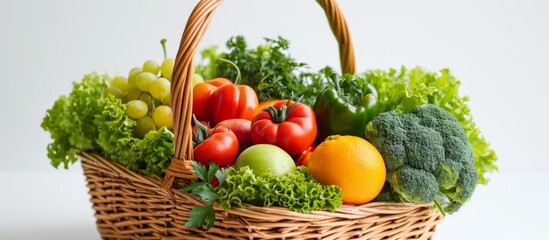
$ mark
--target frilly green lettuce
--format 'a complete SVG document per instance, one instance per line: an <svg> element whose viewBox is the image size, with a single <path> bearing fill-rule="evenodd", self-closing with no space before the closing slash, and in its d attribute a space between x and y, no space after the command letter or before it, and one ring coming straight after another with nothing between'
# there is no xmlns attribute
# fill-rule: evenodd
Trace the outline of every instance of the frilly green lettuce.
<svg viewBox="0 0 549 240"><path fill-rule="evenodd" d="M271 174L255 175L251 169L247 166L237 170L233 168L229 168L226 183L226 187L219 189L218 194L219 197L218 202L220 206L226 209L233 207L244 207L245 202L251 204L258 206L278 206L285 207L291 210L299 212L309 213L314 210L322 210L335 211L342 203L342 192L340 188L334 185L324 186L315 181L313 177L307 173L307 168L303 167L299 167L294 171L282 177L277 177Z"/></svg>
<svg viewBox="0 0 549 240"><path fill-rule="evenodd" d="M74 163L77 159L76 154L80 151L89 151L98 150L99 146L95 141L98 135L98 129L94 122L95 116L103 111L104 104L103 95L106 86L106 82L111 78L106 75L100 75L96 73L92 73L84 76L80 82L74 82L72 92L67 96L62 96L57 99L52 108L47 110L47 113L40 126L45 130L49 132L53 142L48 145L48 157L51 161L51 164L56 168L62 163L64 168L68 168L69 163Z"/></svg>
<svg viewBox="0 0 549 240"><path fill-rule="evenodd" d="M149 175L163 175L168 167L174 156L174 134L165 128L161 128L155 131L149 131L142 140L133 136L136 122L128 117L125 113L125 105L118 99L112 96L105 97L105 107L101 114L97 116L96 121L99 131L99 135L97 141L103 151L105 156L111 160L119 163L131 170L143 170Z"/></svg>
<svg viewBox="0 0 549 240"><path fill-rule="evenodd" d="M42 128L50 133L53 140L48 146L48 157L55 168L62 164L64 168L68 168L69 163L74 163L77 159L77 154L82 151L98 152L113 161L121 164L131 170L141 170L150 175L163 175L174 156L174 134L165 128L161 128L155 131L151 131L142 139L134 137L134 129L136 122L125 115L125 105L118 99L111 95L104 96L107 83L111 78L106 75L100 75L95 72L84 76L82 80L74 83L72 92L67 96L61 96L48 111L41 124Z"/></svg>

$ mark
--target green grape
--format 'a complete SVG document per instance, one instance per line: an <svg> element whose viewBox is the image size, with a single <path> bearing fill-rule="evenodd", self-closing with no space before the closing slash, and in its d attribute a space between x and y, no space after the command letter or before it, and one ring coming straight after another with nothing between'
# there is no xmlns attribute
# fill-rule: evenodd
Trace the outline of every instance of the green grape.
<svg viewBox="0 0 549 240"><path fill-rule="evenodd" d="M155 75L149 72L143 72L136 76L136 85L141 91L145 92L149 92L149 87L152 82L153 81L157 78Z"/></svg>
<svg viewBox="0 0 549 240"><path fill-rule="evenodd" d="M170 81L164 78L158 78L152 82L149 87L150 94L155 98L160 100L164 98L170 94L170 90L171 86Z"/></svg>
<svg viewBox="0 0 549 240"><path fill-rule="evenodd" d="M162 76L169 80L171 80L175 61L173 58L167 58L162 62L161 67L161 72Z"/></svg>
<svg viewBox="0 0 549 240"><path fill-rule="evenodd" d="M130 88L136 87L136 79L139 74L143 72L142 71L141 68L137 67L136 67L131 70L130 71L128 76L128 80L127 81Z"/></svg>
<svg viewBox="0 0 549 240"><path fill-rule="evenodd" d="M151 73L155 75L157 75L160 69L160 66L156 61L152 60L147 60L143 65L143 72L147 72Z"/></svg>
<svg viewBox="0 0 549 240"><path fill-rule="evenodd" d="M198 73L194 73L192 77L192 87L195 88L193 87L199 83L204 82L204 78L199 74Z"/></svg>
<svg viewBox="0 0 549 240"><path fill-rule="evenodd" d="M149 116L144 116L136 121L136 123L137 123L135 128L136 134L139 138L144 138L145 135L150 131L155 130L155 125L153 119Z"/></svg>
<svg viewBox="0 0 549 240"><path fill-rule="evenodd" d="M159 128L162 127L167 127L168 129L172 129L173 125L172 114L172 109L167 106L163 105L156 108L153 113L153 120L155 124L155 126Z"/></svg>
<svg viewBox="0 0 549 240"><path fill-rule="evenodd" d="M147 114L148 110L148 106L147 105L144 101L138 100L131 100L133 101L129 101L126 105L126 111L125 111L127 116L134 120L139 119L143 117Z"/></svg>
<svg viewBox="0 0 549 240"><path fill-rule="evenodd" d="M105 95L111 95L115 96L115 97L120 99L124 99L124 95L123 91L118 88L114 86L110 86L105 89Z"/></svg>
<svg viewBox="0 0 549 240"><path fill-rule="evenodd" d="M123 93L127 92L130 88L129 84L128 86L128 81L126 77L122 76L117 76L112 80L111 85L117 88L123 92Z"/></svg>
<svg viewBox="0 0 549 240"><path fill-rule="evenodd" d="M134 100L138 100L142 93L143 92L136 87L129 89L126 94L126 99L128 102Z"/></svg>
<svg viewBox="0 0 549 240"><path fill-rule="evenodd" d="M149 93L143 93L139 96L139 100L143 101L147 106L151 106L152 108L153 98Z"/></svg>
<svg viewBox="0 0 549 240"><path fill-rule="evenodd" d="M169 95L163 99L162 102L166 105L171 107L172 102L171 101L171 95Z"/></svg>
<svg viewBox="0 0 549 240"><path fill-rule="evenodd" d="M138 67L136 67L132 68L129 72L129 74L131 74L137 72L142 72L142 68Z"/></svg>

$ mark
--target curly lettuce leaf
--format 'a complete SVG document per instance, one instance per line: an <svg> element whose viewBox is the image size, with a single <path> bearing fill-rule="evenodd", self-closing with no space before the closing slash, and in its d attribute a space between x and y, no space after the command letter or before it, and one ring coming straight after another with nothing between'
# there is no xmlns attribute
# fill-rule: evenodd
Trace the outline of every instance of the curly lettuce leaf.
<svg viewBox="0 0 549 240"><path fill-rule="evenodd" d="M50 133L53 142L48 145L48 157L55 168L62 164L67 170L69 163L74 163L77 159L76 154L81 151L92 151L100 149L95 140L98 135L98 129L94 122L95 116L101 113L104 107L103 94L106 87L106 83L110 78L106 75L100 75L96 73L92 73L84 76L80 82L74 82L72 92L67 96L61 96L48 111L41 124L42 128Z"/></svg>
<svg viewBox="0 0 549 240"><path fill-rule="evenodd" d="M400 72L394 69L390 69L389 71L379 70L375 70L369 71L364 74L367 79L376 89L378 93L378 103L380 108L380 112L394 111L400 113L405 113L409 112L416 107L426 104L428 101L427 97L438 91L436 87L425 84L425 77L430 77L424 75L422 70L418 68L408 72L405 67L402 67Z"/></svg>
<svg viewBox="0 0 549 240"><path fill-rule="evenodd" d="M103 151L104 156L113 161L121 164L131 170L135 170L139 169L141 165L140 160L141 156L141 152L138 147L140 139L133 137L134 128L137 123L125 114L126 105L121 102L121 100L112 96L105 97L105 107L103 112L96 117L95 122L98 127L99 133L97 138L97 142Z"/></svg>
<svg viewBox="0 0 549 240"><path fill-rule="evenodd" d="M233 168L228 169L228 175L226 181L226 187L219 189L218 194L218 201L220 206L226 209L233 207L243 207L244 202L258 206L279 206L288 208L293 211L309 213L314 210L323 210L334 211L342 205L342 192L340 188L336 186L324 186L315 181L313 177L307 173L306 167L300 167L293 172L283 177L277 177L271 174L255 175L251 169L247 166L237 170Z"/></svg>
<svg viewBox="0 0 549 240"><path fill-rule="evenodd" d="M393 69L388 71L380 70L371 70L364 73L364 75L373 86L377 89L380 112L392 111L393 110L400 113L406 113L410 111L414 108L428 103L436 105L446 110L456 117L465 131L472 146L474 155L475 166L478 173L478 184L487 184L488 180L485 175L487 173L497 171L497 167L495 163L497 159L495 152L490 146L477 127L471 115L469 106L467 105L469 100L468 96L460 97L458 90L461 82L453 76L448 69L444 69L439 72L430 72L418 67L409 70L402 66L400 71Z"/></svg>
<svg viewBox="0 0 549 240"><path fill-rule="evenodd" d="M174 156L174 136L172 132L164 128L147 133L143 139L134 137L134 129L136 122L128 117L125 113L126 106L119 99L112 96L105 97L105 107L103 112L97 116L96 121L99 131L97 142L101 147L106 157L113 161L121 164L131 170L144 170L146 174L160 176L164 174L171 162Z"/></svg>
<svg viewBox="0 0 549 240"><path fill-rule="evenodd" d="M140 159L144 162L146 174L151 175L156 175L160 176L165 173L175 155L174 134L166 128L163 127L155 131L151 131L145 135L144 139L139 142L138 147L141 151L141 157Z"/></svg>

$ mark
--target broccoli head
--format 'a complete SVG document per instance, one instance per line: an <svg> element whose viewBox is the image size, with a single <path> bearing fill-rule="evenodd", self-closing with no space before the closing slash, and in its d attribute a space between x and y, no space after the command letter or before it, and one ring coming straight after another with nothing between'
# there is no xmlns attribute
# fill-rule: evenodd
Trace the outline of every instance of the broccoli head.
<svg viewBox="0 0 549 240"><path fill-rule="evenodd" d="M431 104L427 104L413 109L410 113L400 114L393 112L382 113L367 125L365 133L366 137L380 152L386 164L387 172L387 181L379 199L386 200L422 203L429 203L435 201L440 206L442 211L448 213L453 213L471 197L477 183L477 174L474 164L472 148L464 131L457 119L443 109Z"/></svg>

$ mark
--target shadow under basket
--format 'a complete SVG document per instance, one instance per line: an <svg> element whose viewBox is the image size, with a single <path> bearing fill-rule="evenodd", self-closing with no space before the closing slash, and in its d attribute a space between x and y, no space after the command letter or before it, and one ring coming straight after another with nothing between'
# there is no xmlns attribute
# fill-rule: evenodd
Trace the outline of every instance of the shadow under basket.
<svg viewBox="0 0 549 240"><path fill-rule="evenodd" d="M334 212L314 211L310 214L293 212L285 208L273 207L258 207L249 205L245 208L235 208L228 211L216 206L216 223L209 231L183 227L190 216L190 212L193 207L205 204L197 197L174 188L167 190L162 188L163 179L156 177L149 177L133 172L118 164L110 161L97 154L83 153L80 156L95 213L97 228L103 239L246 239L432 239L437 225L442 219L441 214L430 205L395 203L369 203L362 205L344 205Z"/></svg>

